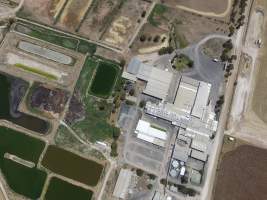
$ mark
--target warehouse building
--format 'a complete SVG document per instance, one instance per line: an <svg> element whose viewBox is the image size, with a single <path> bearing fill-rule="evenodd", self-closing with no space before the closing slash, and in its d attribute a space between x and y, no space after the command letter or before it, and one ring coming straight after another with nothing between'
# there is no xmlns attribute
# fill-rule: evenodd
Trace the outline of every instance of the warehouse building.
<svg viewBox="0 0 267 200"><path fill-rule="evenodd" d="M201 130L201 132L205 132L211 136L215 130L216 131L218 122L215 119L215 114L209 104L209 98L211 87L209 83L199 81L186 77L182 76L180 82L176 95L175 99L173 103L167 102L162 102L158 104L147 102L145 108L145 112L150 115L166 120L170 122L174 125L185 128L191 127L192 131L196 131Z"/></svg>
<svg viewBox="0 0 267 200"><path fill-rule="evenodd" d="M121 199L126 199L127 195L128 195L128 191L131 181L131 180L133 173L132 171L125 169L121 169L119 176L116 183L115 188L113 192L113 196L114 196Z"/></svg>
<svg viewBox="0 0 267 200"><path fill-rule="evenodd" d="M137 134L137 138L139 138L140 139L158 146L165 147L165 145L167 138L167 134L165 130L161 129L151 125L150 123L143 120L139 120L135 132Z"/></svg>
<svg viewBox="0 0 267 200"><path fill-rule="evenodd" d="M157 68L147 64L142 63L139 59L135 58L133 58L130 62L127 68L127 72L123 72L122 77L127 79L133 81L141 80L146 82L146 86L143 92L143 93L161 100L165 100L168 94L171 82L172 82L173 74L170 72L160 69Z"/></svg>

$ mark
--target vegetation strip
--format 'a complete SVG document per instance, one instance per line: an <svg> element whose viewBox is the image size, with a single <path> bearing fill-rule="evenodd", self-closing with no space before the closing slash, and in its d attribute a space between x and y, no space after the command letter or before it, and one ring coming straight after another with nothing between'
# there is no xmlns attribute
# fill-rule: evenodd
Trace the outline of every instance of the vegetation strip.
<svg viewBox="0 0 267 200"><path fill-rule="evenodd" d="M55 75L39 70L33 67L31 67L24 65L20 63L17 63L13 66L15 66L26 71L27 71L40 75L52 80L56 80L58 79Z"/></svg>

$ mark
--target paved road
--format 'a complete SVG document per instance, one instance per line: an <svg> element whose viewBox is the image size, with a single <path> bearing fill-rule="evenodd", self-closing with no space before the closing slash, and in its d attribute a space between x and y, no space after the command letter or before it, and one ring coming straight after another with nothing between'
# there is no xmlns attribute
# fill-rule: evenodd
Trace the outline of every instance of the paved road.
<svg viewBox="0 0 267 200"><path fill-rule="evenodd" d="M210 155L208 165L207 178L203 187L201 195L201 200L208 200L212 198L212 192L215 180L217 166L223 142L224 132L225 128L228 118L230 110L232 100L234 92L234 84L237 78L238 72L238 68L240 60L242 46L243 44L243 39L245 36L246 31L247 27L247 23L244 26L239 29L235 38L233 39L234 43L234 54L237 55L237 59L235 63L235 67L233 71L232 70L232 74L228 80L226 87L225 96L225 102L223 106L222 110L218 127L217 134L214 141L214 152Z"/></svg>

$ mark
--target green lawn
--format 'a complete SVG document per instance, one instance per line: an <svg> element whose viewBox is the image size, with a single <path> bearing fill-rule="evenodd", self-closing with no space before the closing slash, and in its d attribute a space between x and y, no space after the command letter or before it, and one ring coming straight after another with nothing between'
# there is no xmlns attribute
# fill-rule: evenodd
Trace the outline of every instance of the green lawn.
<svg viewBox="0 0 267 200"><path fill-rule="evenodd" d="M82 39L77 39L67 35L58 32L43 28L43 27L24 22L18 22L20 23L16 24L15 29L17 32L21 32L32 37L45 41L52 43L59 46L85 54L88 53L91 55L95 53L97 46Z"/></svg>
<svg viewBox="0 0 267 200"><path fill-rule="evenodd" d="M77 199L78 200L90 200L92 196L93 192L82 188L71 184L58 178L54 177L52 177L50 181L49 186L44 199L47 200L71 200Z"/></svg>
<svg viewBox="0 0 267 200"><path fill-rule="evenodd" d="M149 17L148 18L149 23L154 26L159 26L160 24L160 18L164 18L164 16L163 16L166 11L167 13L168 8L164 5L160 4L156 4L151 13Z"/></svg>
<svg viewBox="0 0 267 200"><path fill-rule="evenodd" d="M119 74L119 67L116 65L112 63L99 61L99 63L92 83L90 87L90 93L97 97L108 98L110 95L116 82L118 74Z"/></svg>
<svg viewBox="0 0 267 200"><path fill-rule="evenodd" d="M193 61L187 56L183 54L179 55L177 55L179 56L174 59L173 68L177 70L178 71L180 71L184 69L190 67L188 68L193 67Z"/></svg>
<svg viewBox="0 0 267 200"><path fill-rule="evenodd" d="M30 67L20 63L16 63L14 66L16 67L32 73L34 73L47 78L51 80L57 80L58 78L54 75L50 73L37 69L33 67Z"/></svg>

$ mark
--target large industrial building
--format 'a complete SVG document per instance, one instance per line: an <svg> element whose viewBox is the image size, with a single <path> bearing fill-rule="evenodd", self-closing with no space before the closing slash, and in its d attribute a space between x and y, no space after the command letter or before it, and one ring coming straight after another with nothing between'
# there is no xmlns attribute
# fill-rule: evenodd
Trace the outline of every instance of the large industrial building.
<svg viewBox="0 0 267 200"><path fill-rule="evenodd" d="M149 115L153 116L154 120L158 118L164 120L172 125L176 126L178 130L177 136L171 148L173 148L168 172L170 179L179 184L186 179L197 186L201 184L204 167L207 161L209 156L213 138L217 129L218 123L216 116L210 103L211 84L184 76L180 76L177 87L171 87L175 84L172 73L145 64L136 59L132 59L128 67L127 72L124 73L124 77L133 81L142 80L147 83L143 93L161 100L161 102L156 103L146 102L144 112ZM142 140L162 147L166 147L167 137L166 132L153 128L147 121L139 120L135 132L138 138Z"/></svg>
<svg viewBox="0 0 267 200"><path fill-rule="evenodd" d="M129 170L125 169L121 169L119 176L116 183L115 188L113 192L113 196L114 196L121 199L126 199L127 195L128 195L128 191L131 181L133 174L133 172Z"/></svg>
<svg viewBox="0 0 267 200"><path fill-rule="evenodd" d="M163 147L165 147L165 143L167 139L167 135L166 131L160 129L156 127L151 126L151 124L150 123L143 120L139 120L135 132L137 134L137 138L138 138L147 142Z"/></svg>
<svg viewBox="0 0 267 200"><path fill-rule="evenodd" d="M172 73L161 69L156 68L150 65L145 64L136 58L133 58L130 62L127 68L127 72L124 72L122 76L127 79L134 81L141 80L146 82L146 86L143 92L143 93L161 100L165 100L168 94L173 75Z"/></svg>

